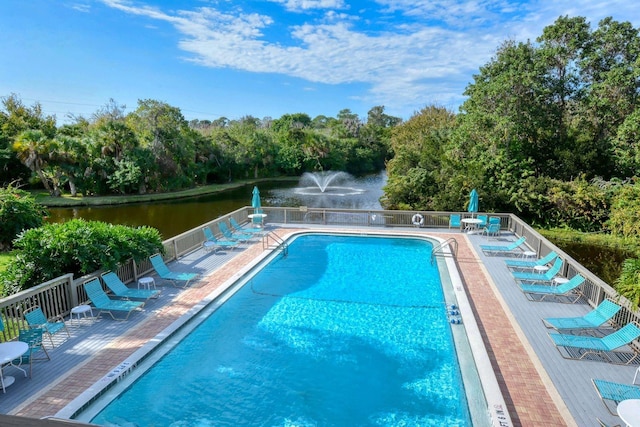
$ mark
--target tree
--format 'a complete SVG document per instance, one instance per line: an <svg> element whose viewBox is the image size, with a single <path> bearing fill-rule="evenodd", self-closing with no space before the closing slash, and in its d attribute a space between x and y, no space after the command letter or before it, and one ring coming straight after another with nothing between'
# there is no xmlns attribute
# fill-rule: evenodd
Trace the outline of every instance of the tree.
<svg viewBox="0 0 640 427"><path fill-rule="evenodd" d="M150 149L155 158L156 169L150 172L150 183L157 192L193 184L193 179L187 172L193 167L196 156L194 139L187 122L178 108L174 107L162 102L147 99L138 101L138 108L132 113L127 116L126 122L136 134L141 146Z"/></svg>
<svg viewBox="0 0 640 427"><path fill-rule="evenodd" d="M392 132L391 145L396 156L388 162L387 171L388 177L383 204L386 209L437 209L433 202L434 198L441 190L445 177L441 176L443 154L452 129L455 123L455 114L442 107L431 106L424 108L413 116L407 121L395 127Z"/></svg>
<svg viewBox="0 0 640 427"><path fill-rule="evenodd" d="M54 194L54 190L49 184L49 180L45 177L44 169L47 164L47 158L49 154L51 146L51 141L42 130L27 130L18 135L13 145L13 149L22 163L26 166L39 177L45 189L53 196L57 196L60 194Z"/></svg>

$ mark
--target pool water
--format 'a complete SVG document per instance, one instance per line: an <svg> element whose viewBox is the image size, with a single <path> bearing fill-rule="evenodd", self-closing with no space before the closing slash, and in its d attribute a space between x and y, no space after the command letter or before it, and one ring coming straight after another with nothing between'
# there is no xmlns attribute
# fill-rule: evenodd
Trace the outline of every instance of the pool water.
<svg viewBox="0 0 640 427"><path fill-rule="evenodd" d="M274 258L203 322L90 421L96 424L114 426L229 426L248 425L271 426L467 426L471 424L437 266L430 264L432 244L422 239L348 236L309 235L299 237L290 244L288 255Z"/></svg>

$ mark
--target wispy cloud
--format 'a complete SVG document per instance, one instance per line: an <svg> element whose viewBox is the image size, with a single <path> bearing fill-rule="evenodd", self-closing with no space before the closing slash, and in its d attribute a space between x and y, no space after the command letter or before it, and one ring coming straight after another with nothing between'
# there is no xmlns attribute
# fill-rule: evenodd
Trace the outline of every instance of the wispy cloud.
<svg viewBox="0 0 640 427"><path fill-rule="evenodd" d="M121 0L103 0L105 4L125 12L171 23L184 37L177 42L181 49L190 54L188 60L206 67L229 68L259 73L275 73L324 84L363 83L370 89L359 97L374 104L392 107L420 106L431 102L447 105L460 103L465 86L479 67L487 62L500 44L508 38L523 39L539 36L543 26L550 24L565 11L570 14L573 3L565 0L554 6L541 0L537 3L503 0L376 0L372 7L378 8L374 19L385 20L385 15L399 14L408 18L396 22L391 19L378 26L374 21L366 31L356 25L360 18L359 11L350 11L342 0L270 0L281 5L288 11L323 10L322 18L312 13L305 22L286 27L264 14L245 12L239 7L224 10L212 7L167 12L145 5L134 5ZM288 33L288 43L269 39L264 35L278 25ZM603 1L585 1L584 9L602 13ZM631 8L621 1L621 7Z"/></svg>
<svg viewBox="0 0 640 427"><path fill-rule="evenodd" d="M343 0L268 0L273 2L283 4L287 10L294 11L300 11L314 9L338 9L347 8Z"/></svg>
<svg viewBox="0 0 640 427"><path fill-rule="evenodd" d="M71 9L73 9L77 11L85 13L89 13L91 11L91 7L89 4L85 4L75 3L70 5Z"/></svg>

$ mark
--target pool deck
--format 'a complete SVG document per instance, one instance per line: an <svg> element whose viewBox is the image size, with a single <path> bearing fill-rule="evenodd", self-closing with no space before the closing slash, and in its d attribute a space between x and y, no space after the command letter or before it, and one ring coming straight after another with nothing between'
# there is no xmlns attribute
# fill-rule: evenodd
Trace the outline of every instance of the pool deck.
<svg viewBox="0 0 640 427"><path fill-rule="evenodd" d="M446 230L402 228L384 229L379 228L339 229L361 233L365 231L393 234L425 234L444 239L453 237L459 242L457 263L514 426L597 426L596 416L611 425L621 423L620 419L609 414L595 392L590 379L597 378L630 384L638 365L620 366L599 361L563 359L554 346L540 320L544 317L559 317L581 315L591 310L587 304L563 304L555 302L530 302L518 288L500 256L486 256L479 248L480 244L502 244L515 239L508 235L492 238ZM67 321L72 338L60 333L55 336L56 347L49 350L51 361L34 362L32 379L24 378L23 374L13 368L6 368L5 375L12 375L17 379L0 398L0 413L32 418L51 417L90 386L111 372L133 353L211 294L220 291L264 254L262 243L246 244L235 250L222 250L211 254L200 249L171 264L171 268L180 271L200 271L202 279L183 291L166 283L158 287L163 290L160 299L148 301L144 311L133 313L127 321L114 321L107 314L96 320ZM271 225L271 230L283 237L295 231L314 229L319 227L290 228Z"/></svg>

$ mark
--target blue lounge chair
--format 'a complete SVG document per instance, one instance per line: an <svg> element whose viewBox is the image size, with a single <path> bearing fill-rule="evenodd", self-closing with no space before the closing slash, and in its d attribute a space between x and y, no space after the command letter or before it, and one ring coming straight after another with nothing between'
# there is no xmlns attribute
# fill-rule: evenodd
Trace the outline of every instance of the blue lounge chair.
<svg viewBox="0 0 640 427"><path fill-rule="evenodd" d="M557 257L554 262L552 266L544 273L531 272L521 272L517 271L511 273L516 281L525 282L546 283L550 283L560 271L564 262L561 258Z"/></svg>
<svg viewBox="0 0 640 427"><path fill-rule="evenodd" d="M63 318L59 315L49 319L45 316L43 311L39 306L35 306L25 312L24 317L30 328L38 328L43 330L43 332L47 334L50 340L52 347L54 347L53 339L53 335L64 330L70 339L70 335Z"/></svg>
<svg viewBox="0 0 640 427"><path fill-rule="evenodd" d="M132 312L138 309L142 309L144 302L140 301L123 300L111 299L104 291L98 278L96 277L83 283L83 286L89 298L97 310L99 310L98 317L104 312L108 312L114 320L127 320ZM112 312L126 312L126 316L123 318L116 318Z"/></svg>
<svg viewBox="0 0 640 427"><path fill-rule="evenodd" d="M595 308L584 316L576 317L550 318L542 319L545 326L549 328L553 328L557 330L584 330L601 328L604 324L610 320L620 311L621 307L610 300L605 299Z"/></svg>
<svg viewBox="0 0 640 427"><path fill-rule="evenodd" d="M578 274L573 277L567 282L557 286L542 285L520 284L521 290L533 301L543 301L545 298L550 296L558 299L564 297L568 298L570 303L574 303L579 300L582 295L578 288L585 280L582 276ZM536 300L534 296L540 296L540 299Z"/></svg>
<svg viewBox="0 0 640 427"><path fill-rule="evenodd" d="M453 228L452 227L461 229L461 215L459 214L451 214L449 220L449 229Z"/></svg>
<svg viewBox="0 0 640 427"><path fill-rule="evenodd" d="M572 359L581 359L589 355L595 355L611 363L622 364L629 364L637 357L638 353L632 349L634 355L627 360L623 361L626 357L617 357L615 361L612 355L616 352L618 356L622 356L621 352L616 351L616 350L629 344L640 336L640 329L636 323L632 322L626 325L622 328L610 334L603 337L595 337L591 336L563 334L550 332L549 335L553 341L563 358Z"/></svg>
<svg viewBox="0 0 640 427"><path fill-rule="evenodd" d="M229 240L236 240L240 242L245 242L251 240L254 236L249 233L232 233L228 226L223 222L219 222L218 225L220 231L225 238Z"/></svg>
<svg viewBox="0 0 640 427"><path fill-rule="evenodd" d="M229 220L229 221L233 230L233 231L243 233L260 233L264 232L264 229L260 227L242 227L232 216Z"/></svg>
<svg viewBox="0 0 640 427"><path fill-rule="evenodd" d="M616 407L621 401L631 399L640 399L640 386L633 384L632 385L607 381L599 379L591 379L592 382L598 394L604 405L611 414L617 416ZM613 402L613 409L609 406Z"/></svg>
<svg viewBox="0 0 640 427"><path fill-rule="evenodd" d="M240 243L236 240L221 240L217 238L213 233L209 227L203 227L203 231L205 238L203 245L205 249L209 251L214 250L225 247L233 249Z"/></svg>
<svg viewBox="0 0 640 427"><path fill-rule="evenodd" d="M128 299L136 299L147 300L151 298L157 298L161 292L157 290L137 289L131 289L126 286L114 272L108 272L101 275L103 281L106 285L116 297Z"/></svg>
<svg viewBox="0 0 640 427"><path fill-rule="evenodd" d="M526 239L524 235L514 242L508 245L480 245L481 250L488 253L493 253L501 255L505 255L512 254L520 252L520 247L525 244Z"/></svg>
<svg viewBox="0 0 640 427"><path fill-rule="evenodd" d="M548 264L554 260L558 255L555 251L552 251L545 256L536 260L529 260L509 259L505 260L505 263L508 268L517 269L532 269L537 266L540 266Z"/></svg>
<svg viewBox="0 0 640 427"><path fill-rule="evenodd" d="M177 284L179 282L184 282L183 288L187 287L190 281L197 277L197 273L184 273L174 272L169 269L164 262L161 254L156 254L148 258L151 262L154 269L160 278L170 281L174 286L179 287Z"/></svg>

